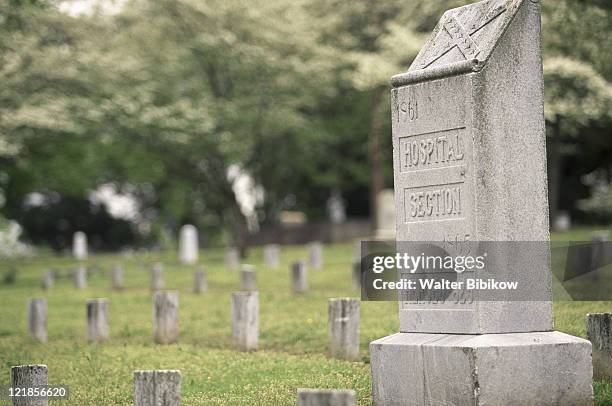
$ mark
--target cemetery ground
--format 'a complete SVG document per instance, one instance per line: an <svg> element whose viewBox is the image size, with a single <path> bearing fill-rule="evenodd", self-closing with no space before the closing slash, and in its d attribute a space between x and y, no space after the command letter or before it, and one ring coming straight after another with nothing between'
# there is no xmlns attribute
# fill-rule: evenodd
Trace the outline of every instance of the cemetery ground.
<svg viewBox="0 0 612 406"><path fill-rule="evenodd" d="M211 249L200 252L200 263L207 270L209 291L200 295L192 293L192 273L196 268L177 264L176 253L91 256L87 263L90 268L100 268L89 275L87 288L77 291L68 275L77 265L71 258L46 255L13 263L19 271L15 284L0 284L0 385L9 384L11 366L32 363L48 364L49 385L68 385L71 393L68 400L51 401L51 405L131 404L133 396L133 371L139 369L179 369L182 373L182 405L205 404L250 405L266 404L295 405L297 388L351 388L357 391L359 404L370 404L371 387L368 345L371 341L398 331L397 304L392 302L361 302L360 362L348 362L328 357L327 307L329 297L357 297L351 281L352 244L324 246L324 270L308 270L309 291L293 295L290 285L290 263L307 257L306 246L281 247L281 265L277 270L264 267L262 249L251 248L244 262L255 265L260 296L260 351L246 353L234 351L231 338L230 293L239 289L239 273L225 270L223 249ZM150 289L150 268L155 261L163 262L166 288L179 291L179 344L155 345L152 338L152 293ZM555 329L584 338L586 313L611 311L612 302L556 302L555 307ZM109 301L110 339L101 345L86 342L86 300L105 296ZM27 298L44 297L48 300L48 343L36 343L27 333ZM612 384L596 380L594 386L596 405L612 405ZM119 262L125 269L125 288L121 291L111 291L110 267ZM552 235L555 240L589 240L592 229L581 229L570 233ZM51 267L60 273L52 290L43 291L41 286L42 273Z"/></svg>

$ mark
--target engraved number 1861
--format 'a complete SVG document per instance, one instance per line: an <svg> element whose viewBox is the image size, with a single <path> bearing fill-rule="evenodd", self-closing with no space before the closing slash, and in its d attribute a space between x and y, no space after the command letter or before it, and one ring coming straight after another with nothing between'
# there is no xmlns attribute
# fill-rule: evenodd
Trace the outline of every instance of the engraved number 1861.
<svg viewBox="0 0 612 406"><path fill-rule="evenodd" d="M418 120L418 102L415 100L410 100L408 101L403 101L397 104L397 112L398 122L402 121L405 122L410 122Z"/></svg>

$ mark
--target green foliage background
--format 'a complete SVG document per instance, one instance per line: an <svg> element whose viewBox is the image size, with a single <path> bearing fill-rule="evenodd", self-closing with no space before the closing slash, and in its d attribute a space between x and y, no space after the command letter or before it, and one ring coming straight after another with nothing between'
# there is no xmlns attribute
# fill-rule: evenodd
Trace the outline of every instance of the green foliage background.
<svg viewBox="0 0 612 406"><path fill-rule="evenodd" d="M9 218L23 217L22 198L32 191L82 198L101 184L110 182L139 196L143 211L151 210L157 231L168 218L197 224L210 235L223 230L235 239L245 232L245 222L226 175L229 167L235 164L248 171L265 190L265 199L258 212L259 221L274 221L281 208L303 210L312 218L323 217L330 189L340 189L349 201L349 215L367 216L371 198L368 193L372 176L391 186L388 80L391 75L406 69L444 10L468 3L462 0L367 1L275 0L247 2L240 0L182 0L128 1L116 16L100 12L76 18L56 10L61 2L0 0L0 213ZM546 118L551 121L563 116L562 137L598 144L599 156L583 155L594 167L609 167L612 145L609 134L612 97L610 59L610 3L603 1L543 1L544 78L546 86ZM373 169L373 156L380 156L381 169Z"/></svg>

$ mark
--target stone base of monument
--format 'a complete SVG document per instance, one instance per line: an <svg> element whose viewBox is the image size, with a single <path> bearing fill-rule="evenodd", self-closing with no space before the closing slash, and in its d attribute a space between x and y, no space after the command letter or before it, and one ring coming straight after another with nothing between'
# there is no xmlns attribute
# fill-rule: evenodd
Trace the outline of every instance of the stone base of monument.
<svg viewBox="0 0 612 406"><path fill-rule="evenodd" d="M469 335L411 333L398 333L374 341L370 344L373 400L373 405L514 405L529 406L566 405L576 406L593 405L591 351L590 341L554 331L547 332Z"/></svg>

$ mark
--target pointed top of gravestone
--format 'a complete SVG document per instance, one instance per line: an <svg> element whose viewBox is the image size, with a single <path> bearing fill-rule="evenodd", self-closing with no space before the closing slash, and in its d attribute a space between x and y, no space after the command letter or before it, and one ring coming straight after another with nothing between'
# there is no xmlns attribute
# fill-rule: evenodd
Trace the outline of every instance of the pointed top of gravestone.
<svg viewBox="0 0 612 406"><path fill-rule="evenodd" d="M528 0L486 0L449 10L445 12L425 45L421 50L409 69L411 71L442 66L450 63L476 59L481 63L486 62L492 51L517 11L522 2Z"/></svg>
<svg viewBox="0 0 612 406"><path fill-rule="evenodd" d="M447 76L457 70L462 71L479 70L486 62L519 8L523 3L528 1L537 2L537 0L486 0L449 10L444 13L427 41L411 65L407 73L396 75L391 82L397 87L408 83L427 79L431 76Z"/></svg>

